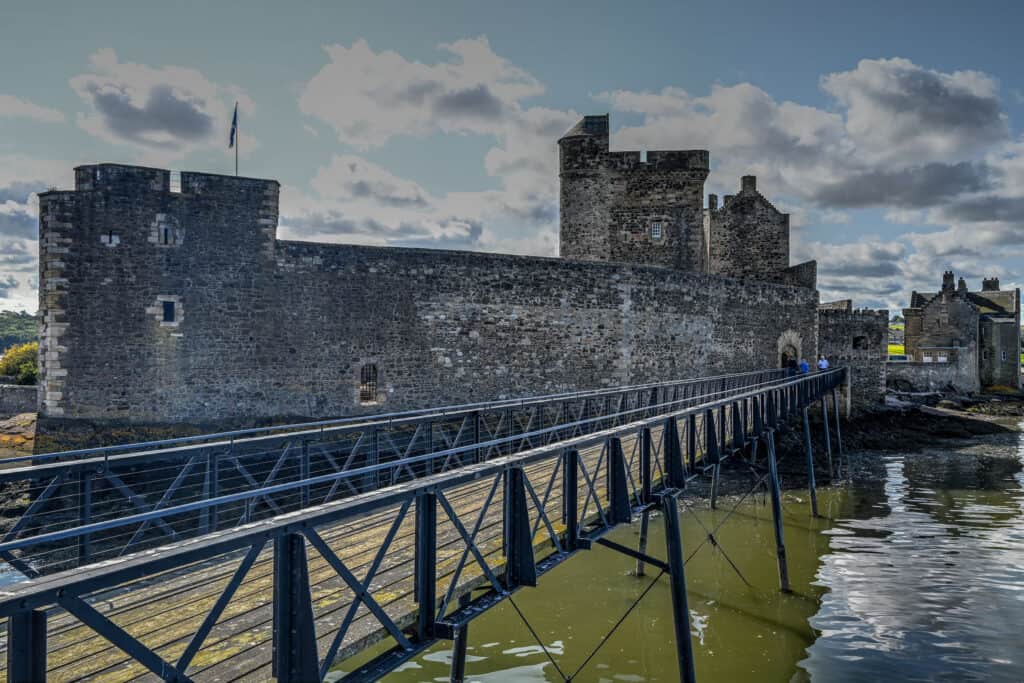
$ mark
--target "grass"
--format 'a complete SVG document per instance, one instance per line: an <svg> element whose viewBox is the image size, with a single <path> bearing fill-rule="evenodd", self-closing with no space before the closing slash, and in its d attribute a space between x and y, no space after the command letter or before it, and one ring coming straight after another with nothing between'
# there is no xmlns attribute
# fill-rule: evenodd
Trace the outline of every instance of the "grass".
<svg viewBox="0 0 1024 683"><path fill-rule="evenodd" d="M905 354L905 346L901 344L888 344L888 355L901 355Z"/></svg>

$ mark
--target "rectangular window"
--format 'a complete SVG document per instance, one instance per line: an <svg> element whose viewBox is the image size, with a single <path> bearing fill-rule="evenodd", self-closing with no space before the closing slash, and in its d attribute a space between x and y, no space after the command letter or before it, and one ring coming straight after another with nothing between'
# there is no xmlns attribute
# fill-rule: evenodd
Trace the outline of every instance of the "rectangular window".
<svg viewBox="0 0 1024 683"><path fill-rule="evenodd" d="M927 355L923 357L922 362L927 363L931 363L933 360L932 356Z"/></svg>
<svg viewBox="0 0 1024 683"><path fill-rule="evenodd" d="M163 322L175 322L175 302L171 301L162 301L163 311Z"/></svg>
<svg viewBox="0 0 1024 683"><path fill-rule="evenodd" d="M1004 362L1008 361L1007 360L1008 355L1006 351L1002 351L1001 356L1002 361Z"/></svg>
<svg viewBox="0 0 1024 683"><path fill-rule="evenodd" d="M662 238L663 234L663 230L662 223L656 222L651 224L651 235L652 239L658 240Z"/></svg>
<svg viewBox="0 0 1024 683"><path fill-rule="evenodd" d="M944 355L939 355L937 361L939 363L947 363L948 361L948 357Z"/></svg>

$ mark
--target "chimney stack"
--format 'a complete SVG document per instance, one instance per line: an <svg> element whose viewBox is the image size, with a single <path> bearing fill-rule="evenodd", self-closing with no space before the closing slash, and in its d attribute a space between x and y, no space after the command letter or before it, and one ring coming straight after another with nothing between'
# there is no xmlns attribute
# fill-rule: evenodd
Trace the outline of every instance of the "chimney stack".
<svg viewBox="0 0 1024 683"><path fill-rule="evenodd" d="M748 191L752 192L756 191L756 176L750 175L746 175L741 177L741 191L745 192Z"/></svg>

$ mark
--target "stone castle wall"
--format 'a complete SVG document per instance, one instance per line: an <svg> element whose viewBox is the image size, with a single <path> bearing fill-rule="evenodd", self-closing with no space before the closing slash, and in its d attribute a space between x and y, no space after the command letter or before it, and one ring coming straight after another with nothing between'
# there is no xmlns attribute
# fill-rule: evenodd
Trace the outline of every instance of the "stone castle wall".
<svg viewBox="0 0 1024 683"><path fill-rule="evenodd" d="M76 192L45 192L40 198L43 337L42 416L135 422L214 422L242 419L337 416L616 385L776 366L780 338L793 339L810 358L816 352L816 292L812 289L681 272L660 267L475 253L276 241L278 185L271 181L182 173L181 192L170 192L165 171L104 165L80 168ZM361 372L370 364L377 369L377 388L370 401L361 395Z"/></svg>
<svg viewBox="0 0 1024 683"><path fill-rule="evenodd" d="M848 310L844 307L827 306L818 309L818 343L819 353L825 355L833 366L847 366L850 370L850 382L854 401L875 404L883 403L886 385L886 368L888 333L888 310Z"/></svg>

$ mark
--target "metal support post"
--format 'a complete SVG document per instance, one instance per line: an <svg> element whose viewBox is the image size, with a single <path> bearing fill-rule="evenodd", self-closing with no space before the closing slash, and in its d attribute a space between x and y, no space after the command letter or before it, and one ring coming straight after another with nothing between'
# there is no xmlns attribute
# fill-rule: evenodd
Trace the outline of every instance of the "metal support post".
<svg viewBox="0 0 1024 683"><path fill-rule="evenodd" d="M310 472L311 466L310 460L309 443L304 439L302 443L302 448L300 466L300 476L304 481L311 476ZM300 504L301 508L307 508L310 504L310 486L307 484L300 489Z"/></svg>
<svg viewBox="0 0 1024 683"><path fill-rule="evenodd" d="M713 410L709 409L705 411L704 420L704 427L706 444L705 453L705 457L712 466L712 479L710 497L710 507L716 510L720 475L720 457L719 446L716 434L717 429L716 427Z"/></svg>
<svg viewBox="0 0 1024 683"><path fill-rule="evenodd" d="M769 470L769 482L773 520L780 580L780 587L783 592L791 592L788 574L788 566L784 539L780 482L778 477L777 464L773 431L768 431L766 437L767 454Z"/></svg>
<svg viewBox="0 0 1024 683"><path fill-rule="evenodd" d="M608 522L612 525L623 523L629 523L631 519L631 509L626 472L626 464L620 438L610 437L607 443L607 455L608 461L607 480L609 505L608 510Z"/></svg>
<svg viewBox="0 0 1024 683"><path fill-rule="evenodd" d="M468 638L469 622L455 626L454 633L450 679L450 683L464 683L465 679L466 661ZM467 607L471 600L471 593L465 593L459 597L459 604L460 608Z"/></svg>
<svg viewBox="0 0 1024 683"><path fill-rule="evenodd" d="M818 517L818 508L815 479L814 462L808 415L808 410L805 406L802 411L803 415L803 423L804 441L808 470L808 482L810 497L812 515Z"/></svg>
<svg viewBox="0 0 1024 683"><path fill-rule="evenodd" d="M835 471L833 467L832 448L829 421L829 414L827 396L823 391L821 398L821 402L825 441L827 462L830 479L835 477Z"/></svg>
<svg viewBox="0 0 1024 683"><path fill-rule="evenodd" d="M7 682L12 683L40 683L46 680L47 654L46 611L30 610L14 614L8 618L7 631L8 636L7 651Z"/></svg>
<svg viewBox="0 0 1024 683"><path fill-rule="evenodd" d="M640 438L640 453L641 503L646 505L651 502L652 484L652 435L649 427L645 427L641 429Z"/></svg>
<svg viewBox="0 0 1024 683"><path fill-rule="evenodd" d="M566 528L565 548L570 551L577 549L579 534L578 484L579 462L579 451L569 449L563 453L563 497L563 522Z"/></svg>
<svg viewBox="0 0 1024 683"><path fill-rule="evenodd" d="M91 471L84 470L79 473L78 489L79 517L79 526L88 525L92 520L92 483L93 475ZM78 562L79 566L90 563L91 557L91 534L84 534L78 537Z"/></svg>
<svg viewBox="0 0 1024 683"><path fill-rule="evenodd" d="M537 574L533 551L532 536L527 500L525 473L522 467L512 467L505 472L505 497L507 501L503 523L506 541L506 587L510 589L519 586L537 586Z"/></svg>
<svg viewBox="0 0 1024 683"><path fill-rule="evenodd" d="M289 533L275 539L274 555L273 672L279 683L304 683L319 680L319 667L313 611L310 592L305 540L301 534Z"/></svg>
<svg viewBox="0 0 1024 683"><path fill-rule="evenodd" d="M663 495L661 500L665 523L666 545L668 560L679 675L679 679L685 683L695 683L695 672L691 639L689 612L687 600L684 567L685 563L678 506L678 493L670 492Z"/></svg>
<svg viewBox="0 0 1024 683"><path fill-rule="evenodd" d="M437 501L435 493L421 493L416 496L414 580L414 595L418 605L417 636L420 641L433 637L437 606L436 587L437 541L436 537L437 515Z"/></svg>
<svg viewBox="0 0 1024 683"><path fill-rule="evenodd" d="M664 479L663 486L669 488L684 488L686 476L683 461L683 454L681 448L676 419L670 416L665 422L662 433L662 453L664 461Z"/></svg>
<svg viewBox="0 0 1024 683"><path fill-rule="evenodd" d="M832 390L834 413L837 448L838 454L840 457L840 462L843 454L843 450L840 425L840 410L837 390L834 386Z"/></svg>

